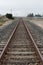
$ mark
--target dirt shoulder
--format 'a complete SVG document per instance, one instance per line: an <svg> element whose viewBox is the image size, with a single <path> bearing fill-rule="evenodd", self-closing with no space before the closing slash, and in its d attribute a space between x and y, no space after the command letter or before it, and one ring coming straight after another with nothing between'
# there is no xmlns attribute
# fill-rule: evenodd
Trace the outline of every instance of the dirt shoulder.
<svg viewBox="0 0 43 65"><path fill-rule="evenodd" d="M1 27L0 25L0 28L2 28L12 23L12 20L10 20L6 21Z"/></svg>
<svg viewBox="0 0 43 65"><path fill-rule="evenodd" d="M43 21L37 21L39 20L35 21L37 20L31 20L29 21L43 28Z"/></svg>
<svg viewBox="0 0 43 65"><path fill-rule="evenodd" d="M32 18L26 17L28 18L22 18L26 21L29 21L43 28L43 18Z"/></svg>

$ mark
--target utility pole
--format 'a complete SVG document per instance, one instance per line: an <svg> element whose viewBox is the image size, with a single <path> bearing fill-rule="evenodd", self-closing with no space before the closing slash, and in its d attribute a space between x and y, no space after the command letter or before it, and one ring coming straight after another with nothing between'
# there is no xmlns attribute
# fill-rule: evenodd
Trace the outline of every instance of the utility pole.
<svg viewBox="0 0 43 65"><path fill-rule="evenodd" d="M11 15L12 13L12 7L11 9Z"/></svg>

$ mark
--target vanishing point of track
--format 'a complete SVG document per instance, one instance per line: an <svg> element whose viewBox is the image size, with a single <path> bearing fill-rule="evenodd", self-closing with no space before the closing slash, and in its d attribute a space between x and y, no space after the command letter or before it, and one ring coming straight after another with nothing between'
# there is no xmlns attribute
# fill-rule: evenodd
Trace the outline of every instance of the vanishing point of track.
<svg viewBox="0 0 43 65"><path fill-rule="evenodd" d="M38 48L37 47L37 46L34 41L32 35L31 36L30 32L27 27L25 23L21 18L18 23L14 29L5 47L3 50L3 51L0 56L0 65L42 65L43 61L41 54Z"/></svg>

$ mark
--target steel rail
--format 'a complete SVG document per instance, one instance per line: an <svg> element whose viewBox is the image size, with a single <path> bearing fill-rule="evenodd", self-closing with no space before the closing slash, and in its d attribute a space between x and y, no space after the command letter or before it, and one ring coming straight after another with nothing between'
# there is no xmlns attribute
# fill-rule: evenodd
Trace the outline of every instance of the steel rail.
<svg viewBox="0 0 43 65"><path fill-rule="evenodd" d="M43 58L39 50L39 49L36 44L33 38L31 33L30 32L30 31L27 26L25 22L22 20L25 27L29 36L30 36L30 38L32 41L35 48L37 54L38 54L41 61L41 65L43 65Z"/></svg>
<svg viewBox="0 0 43 65"><path fill-rule="evenodd" d="M10 40L11 40L13 36L16 31L17 28L19 24L19 23L18 21L15 27L8 40L0 56L0 62L1 60L2 59L4 55L7 50L8 44L9 46Z"/></svg>

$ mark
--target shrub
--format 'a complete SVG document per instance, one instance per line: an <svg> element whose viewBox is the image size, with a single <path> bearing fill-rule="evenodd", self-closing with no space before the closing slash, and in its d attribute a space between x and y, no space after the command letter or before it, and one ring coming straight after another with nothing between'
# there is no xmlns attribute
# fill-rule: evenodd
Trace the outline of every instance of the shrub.
<svg viewBox="0 0 43 65"><path fill-rule="evenodd" d="M39 14L36 14L35 17L43 17Z"/></svg>
<svg viewBox="0 0 43 65"><path fill-rule="evenodd" d="M34 15L35 14L32 13L28 14L27 18L28 17L34 17Z"/></svg>
<svg viewBox="0 0 43 65"><path fill-rule="evenodd" d="M10 19L14 19L12 15L13 14L8 14L7 12L6 17Z"/></svg>

